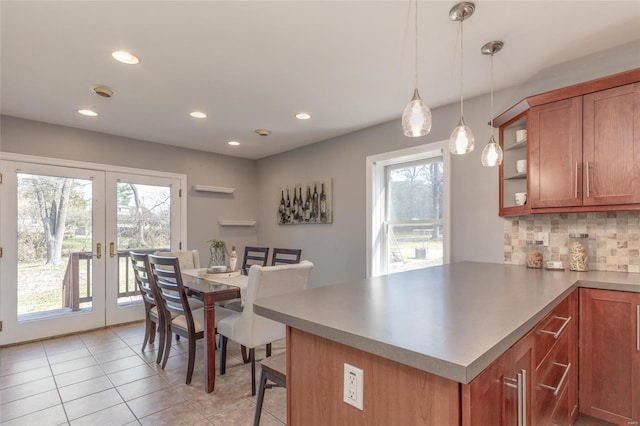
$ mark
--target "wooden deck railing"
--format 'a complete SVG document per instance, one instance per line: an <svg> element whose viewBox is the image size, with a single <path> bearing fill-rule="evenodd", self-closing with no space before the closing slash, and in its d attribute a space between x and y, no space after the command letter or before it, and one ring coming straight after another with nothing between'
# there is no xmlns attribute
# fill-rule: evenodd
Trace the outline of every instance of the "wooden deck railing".
<svg viewBox="0 0 640 426"><path fill-rule="evenodd" d="M63 282L63 297L64 307L69 307L74 311L80 310L80 304L93 301L91 275L93 252L75 252L70 255ZM117 254L119 271L118 276L118 298L138 295L139 291L131 274L132 270L130 266L130 257L129 253L132 251L149 254L158 251L168 251L168 248L155 248L153 249L123 250L119 250ZM124 289L121 289L121 279L123 279ZM124 278L122 275L121 267L124 267ZM124 266L121 261L124 257Z"/></svg>

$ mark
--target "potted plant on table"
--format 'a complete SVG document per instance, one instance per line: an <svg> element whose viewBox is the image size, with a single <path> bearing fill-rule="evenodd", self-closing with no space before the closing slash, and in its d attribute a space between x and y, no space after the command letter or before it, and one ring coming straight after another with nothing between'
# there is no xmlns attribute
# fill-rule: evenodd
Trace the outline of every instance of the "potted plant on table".
<svg viewBox="0 0 640 426"><path fill-rule="evenodd" d="M209 269L218 269L214 267L226 267L226 257L228 253L226 247L225 241L221 240L214 240L216 239L208 241L210 244L210 258L208 266Z"/></svg>

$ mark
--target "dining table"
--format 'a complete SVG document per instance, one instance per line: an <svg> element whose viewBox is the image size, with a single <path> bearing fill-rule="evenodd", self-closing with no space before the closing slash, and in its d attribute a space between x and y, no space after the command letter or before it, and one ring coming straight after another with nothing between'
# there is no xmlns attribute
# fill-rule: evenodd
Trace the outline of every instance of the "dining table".
<svg viewBox="0 0 640 426"><path fill-rule="evenodd" d="M205 389L207 393L213 392L215 385L215 352L216 348L215 339L216 324L215 317L215 302L242 297L248 281L248 276L240 275L239 271L230 273L212 274L206 273L206 268L188 269L182 270L183 282L190 295L204 302L204 352L205 366L204 370L205 378Z"/></svg>

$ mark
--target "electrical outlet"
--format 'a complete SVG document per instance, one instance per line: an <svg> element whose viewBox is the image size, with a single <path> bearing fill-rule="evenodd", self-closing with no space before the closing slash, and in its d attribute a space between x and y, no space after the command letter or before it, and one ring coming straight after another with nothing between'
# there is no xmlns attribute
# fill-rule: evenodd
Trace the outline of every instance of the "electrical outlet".
<svg viewBox="0 0 640 426"><path fill-rule="evenodd" d="M543 246L548 247L549 245L549 233L547 232L538 232L537 235L537 240L542 241L543 241Z"/></svg>
<svg viewBox="0 0 640 426"><path fill-rule="evenodd" d="M363 411L363 370L345 363L344 366L344 374L343 397L344 402L357 408Z"/></svg>

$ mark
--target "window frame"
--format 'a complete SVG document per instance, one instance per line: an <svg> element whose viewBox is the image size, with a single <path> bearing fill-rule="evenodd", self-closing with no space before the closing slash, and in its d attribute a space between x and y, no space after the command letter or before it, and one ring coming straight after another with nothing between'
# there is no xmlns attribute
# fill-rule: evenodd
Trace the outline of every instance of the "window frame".
<svg viewBox="0 0 640 426"><path fill-rule="evenodd" d="M374 155L366 157L366 243L367 277L383 275L388 273L386 260L387 252L386 226L392 222L386 221L389 192L387 186L387 166L410 165L415 162L422 162L427 159L442 156L444 165L443 176L443 263L448 264L450 260L451 246L450 218L451 214L450 192L451 184L451 164L447 140Z"/></svg>

